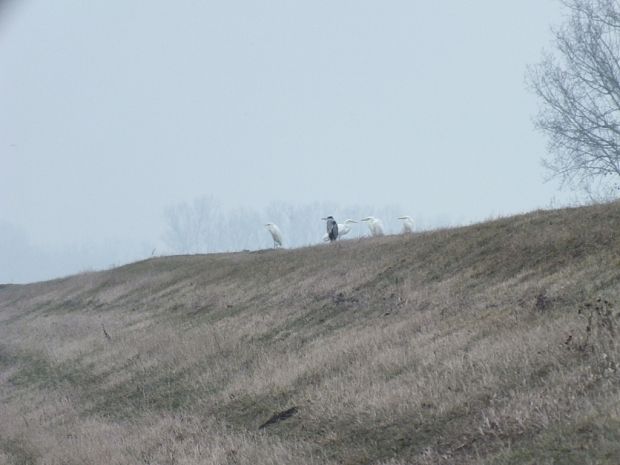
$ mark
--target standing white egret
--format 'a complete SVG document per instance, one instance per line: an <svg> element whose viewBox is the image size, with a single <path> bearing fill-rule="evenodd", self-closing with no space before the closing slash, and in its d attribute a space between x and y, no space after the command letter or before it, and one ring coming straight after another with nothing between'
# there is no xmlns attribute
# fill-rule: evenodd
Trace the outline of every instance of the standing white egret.
<svg viewBox="0 0 620 465"><path fill-rule="evenodd" d="M374 217L370 216L359 220L362 222L366 222L372 236L383 236L384 234L383 226L382 221Z"/></svg>
<svg viewBox="0 0 620 465"><path fill-rule="evenodd" d="M339 223L337 224L338 228L338 238L342 238L340 237L347 235L352 229L351 224L356 223L358 222L356 221L351 219L347 219L343 224ZM329 240L329 236L330 235L326 234L323 237L324 242L328 242Z"/></svg>
<svg viewBox="0 0 620 465"><path fill-rule="evenodd" d="M274 249L278 247L281 247L283 243L283 237L281 232L277 225L273 223L266 223L265 226L271 234L272 237L274 242Z"/></svg>
<svg viewBox="0 0 620 465"><path fill-rule="evenodd" d="M321 219L326 221L326 226L328 238L330 242L331 242L335 241L338 237L339 233L339 228L337 223L333 217L331 216L326 217L328 218L323 218Z"/></svg>
<svg viewBox="0 0 620 465"><path fill-rule="evenodd" d="M414 231L414 223L413 219L409 216L403 216L397 218L403 220L403 226L402 233L413 233Z"/></svg>

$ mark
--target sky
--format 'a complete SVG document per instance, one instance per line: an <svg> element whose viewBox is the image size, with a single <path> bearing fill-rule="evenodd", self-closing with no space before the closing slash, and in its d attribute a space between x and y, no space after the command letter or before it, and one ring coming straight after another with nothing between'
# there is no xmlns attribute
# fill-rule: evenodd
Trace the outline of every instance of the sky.
<svg viewBox="0 0 620 465"><path fill-rule="evenodd" d="M545 154L545 137L532 127L538 103L525 84L526 66L540 61L543 48L552 48L551 26L562 22L561 8L557 0L523 0L505 3L496 0L390 1L259 1L61 0L21 0L0 4L0 225L42 252L72 249L76 264L43 275L21 271L17 280L40 279L104 265L105 259L75 252L95 247L104 258L109 244L123 244L128 259L160 245L165 228L165 210L172 205L211 195L226 208L263 209L275 203L393 206L431 226L435 217L458 225L560 204L567 198L555 182L548 182L540 161ZM17 265L27 270L27 259L0 254L0 273Z"/></svg>

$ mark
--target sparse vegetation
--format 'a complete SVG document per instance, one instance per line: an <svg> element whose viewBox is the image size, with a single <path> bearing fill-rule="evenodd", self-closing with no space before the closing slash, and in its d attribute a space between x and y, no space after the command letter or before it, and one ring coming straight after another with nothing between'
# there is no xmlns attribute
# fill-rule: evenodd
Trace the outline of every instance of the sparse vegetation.
<svg viewBox="0 0 620 465"><path fill-rule="evenodd" d="M228 254L158 258L103 272L83 274L56 281L0 288L0 463L17 464L203 464L600 464L617 465L620 455L620 352L616 341L620 314L620 203L535 213L465 227L417 234L346 241L333 246Z"/></svg>

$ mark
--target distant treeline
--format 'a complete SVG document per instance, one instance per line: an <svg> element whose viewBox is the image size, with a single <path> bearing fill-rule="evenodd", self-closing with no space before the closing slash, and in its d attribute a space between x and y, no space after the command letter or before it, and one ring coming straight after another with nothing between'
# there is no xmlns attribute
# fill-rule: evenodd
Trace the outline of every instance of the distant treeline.
<svg viewBox="0 0 620 465"><path fill-rule="evenodd" d="M344 207L328 203L316 203L301 205L293 205L281 202L273 203L261 210L246 208L225 208L215 197L201 197L189 202L183 202L166 208L165 215L166 228L163 239L172 252L181 253L196 253L253 250L272 247L271 236L264 226L268 221L277 224L284 235L284 247L296 247L320 243L325 233L325 223L321 218L332 214L339 223L349 218L357 220L370 215L381 218L388 232L397 232L401 225L396 218L404 213L396 206L373 207L360 205ZM348 238L355 238L369 234L367 228L364 224L355 225Z"/></svg>

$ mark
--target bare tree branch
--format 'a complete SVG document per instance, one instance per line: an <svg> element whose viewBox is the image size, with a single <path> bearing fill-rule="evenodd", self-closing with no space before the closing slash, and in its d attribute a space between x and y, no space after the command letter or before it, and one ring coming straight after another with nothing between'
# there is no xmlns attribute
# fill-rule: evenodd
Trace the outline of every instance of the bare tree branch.
<svg viewBox="0 0 620 465"><path fill-rule="evenodd" d="M617 183L620 173L620 2L616 0L560 0L570 14L564 26L554 31L557 54L544 56L542 62L528 69L528 81L533 92L539 97L541 104L540 110L535 120L536 127L547 135L550 158L544 159L544 165L552 175L572 184L578 184L585 188L602 177L613 176Z"/></svg>

